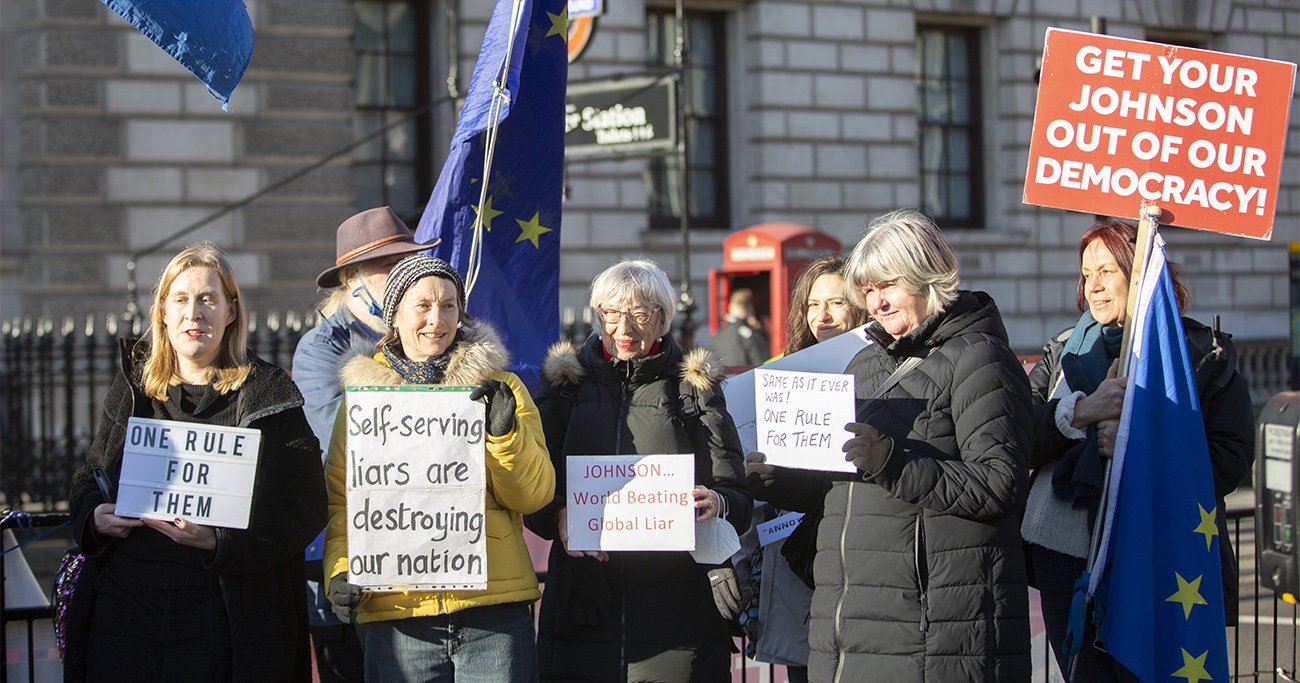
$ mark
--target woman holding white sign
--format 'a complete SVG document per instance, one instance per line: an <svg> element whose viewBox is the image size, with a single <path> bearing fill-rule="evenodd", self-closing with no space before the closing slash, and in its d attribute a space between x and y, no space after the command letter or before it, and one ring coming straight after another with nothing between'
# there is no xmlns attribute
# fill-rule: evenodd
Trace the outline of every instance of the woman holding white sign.
<svg viewBox="0 0 1300 683"><path fill-rule="evenodd" d="M325 563L329 597L340 619L364 624L366 681L530 681L537 677L533 620L528 606L541 595L522 533L522 516L551 502L555 481L537 410L521 380L507 370L509 356L492 327L467 315L464 286L458 273L444 260L416 254L403 259L392 268L385 289L382 313L389 330L373 357L358 356L345 365L340 375L344 386L448 385L477 387L470 399L486 398L486 439L482 439L487 478L482 530L486 537L487 590L364 591L349 581L349 530L357 510L348 511L349 421L346 398L336 421L327 459L327 481L330 517L326 532ZM426 518L445 511L421 511Z"/></svg>
<svg viewBox="0 0 1300 683"><path fill-rule="evenodd" d="M325 522L325 497L317 442L302 411L303 398L285 372L246 351L246 311L229 262L214 244L201 242L178 253L161 273L150 312L150 335L139 343L123 343L121 372L110 387L98 433L70 492L70 511L87 564L76 584L77 624L70 613L65 669L68 679L154 681L311 680L302 550ZM132 483L121 479L130 418L256 429L261 435L247 529L219 528L193 521L204 511L202 503L168 520L118 517L114 491ZM218 477L220 462L200 463L187 491L198 491ZM162 458L168 478L187 475L179 460ZM248 457L232 448L214 448L209 455ZM189 443L177 443L177 450L191 451Z"/></svg>
<svg viewBox="0 0 1300 683"><path fill-rule="evenodd" d="M747 637L746 655L758 661L785 665L791 683L806 683L808 655L808 618L813 590L795 572L783 554L785 537L761 547L757 525L786 517L788 521L790 513L772 504L756 500L752 528L742 536L742 550L733 559L737 574L735 594L744 596L743 586L748 582L752 587L749 592L757 598L743 606L738 620ZM787 319L788 340L782 355L789 355L863 325L869 319L864 309L850 301L842 272L847 261L839 256L826 256L812 261L798 277L791 291L792 306Z"/></svg>
<svg viewBox="0 0 1300 683"><path fill-rule="evenodd" d="M546 383L538 397L547 439L560 481L554 503L527 518L530 529L553 542L539 625L538 648L542 681L718 681L727 679L733 649L729 625L714 606L709 573L727 562L702 564L683 551L570 551L565 480L566 457L584 455L693 454L695 487L681 502L695 509L697 549L702 523L723 520L739 534L749 527L752 501L744 487L739 439L721 393L721 365L707 348L684 353L669 333L674 310L675 292L662 270L651 261L621 261L593 279L590 302L599 322L598 331L579 348L566 341L553 346L542 368Z"/></svg>
<svg viewBox="0 0 1300 683"><path fill-rule="evenodd" d="M859 407L843 450L858 472L849 479L833 481L824 496L824 516L818 530L809 636L811 680L954 681L1028 681L1030 676L1029 609L1018 514L1027 484L1032 409L1026 376L1011 349L995 302L983 292L960 291L957 259L932 221L916 211L900 210L874 220L854 250L845 269L851 295L874 318L866 333L873 342L857 354L845 370L854 375ZM764 499L799 510L811 487L806 473L754 462L749 467L754 488L767 491Z"/></svg>
<svg viewBox="0 0 1300 683"><path fill-rule="evenodd" d="M1027 500L1021 531L1028 545L1031 573L1041 594L1046 633L1063 672L1069 668L1062 654L1074 583L1086 567L1092 529L1098 515L1105 459L1112 456L1125 392L1125 379L1116 377L1137 234L1136 225L1126 221L1110 220L1093 224L1079 242L1080 271L1076 302L1082 313L1078 322L1049 340L1029 377L1039 417L1038 440L1030 463L1036 469ZM1250 471L1254 460L1255 426L1247 384L1236 368L1236 352L1230 336L1185 316L1183 323L1202 408L1217 500L1216 512L1227 624L1236 624L1238 610L1236 564L1224 514L1224 497L1235 489ZM1130 680L1133 676L1095 646L1092 619L1084 619L1085 628L1076 664L1075 681ZM1189 297L1171 265L1170 271L1179 308L1185 308Z"/></svg>

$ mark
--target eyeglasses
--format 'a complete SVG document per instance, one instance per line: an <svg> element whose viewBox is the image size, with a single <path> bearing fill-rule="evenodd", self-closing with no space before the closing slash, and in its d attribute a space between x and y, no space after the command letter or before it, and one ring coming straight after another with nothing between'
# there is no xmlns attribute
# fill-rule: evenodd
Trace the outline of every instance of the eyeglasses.
<svg viewBox="0 0 1300 683"><path fill-rule="evenodd" d="M631 322L637 325L644 325L648 323L656 316L659 311L658 307L648 310L642 309L627 311L597 307L598 313L603 323L609 325L616 325L625 317L630 318Z"/></svg>

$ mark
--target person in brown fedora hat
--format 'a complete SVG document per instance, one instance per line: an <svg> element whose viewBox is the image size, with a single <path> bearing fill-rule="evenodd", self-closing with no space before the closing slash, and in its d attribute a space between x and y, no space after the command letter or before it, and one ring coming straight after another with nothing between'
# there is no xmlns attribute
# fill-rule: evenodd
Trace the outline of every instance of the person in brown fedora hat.
<svg viewBox="0 0 1300 683"><path fill-rule="evenodd" d="M409 228L388 206L366 210L345 220L336 231L336 262L317 277L316 283L327 292L319 308L320 322L303 336L294 352L292 376L305 399L304 410L322 449L322 462L330 442L334 421L344 394L339 379L339 369L356 354L373 355L376 344L387 330L381 316L380 302L392 267L406 255L436 246L439 240L417 245ZM323 537L319 536L307 549L309 602L309 626L322 681L361 681L363 677L361 646L353 627L336 619L320 586Z"/></svg>

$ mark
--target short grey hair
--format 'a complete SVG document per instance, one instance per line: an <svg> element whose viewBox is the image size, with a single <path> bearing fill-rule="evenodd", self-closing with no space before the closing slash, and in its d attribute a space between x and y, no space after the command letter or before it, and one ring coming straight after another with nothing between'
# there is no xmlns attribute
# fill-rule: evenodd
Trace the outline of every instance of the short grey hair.
<svg viewBox="0 0 1300 683"><path fill-rule="evenodd" d="M960 279L957 259L936 224L924 214L911 209L900 209L876 218L868 226L865 234L855 247L845 267L850 301L865 308L866 302L861 289L865 284L892 282L906 293L923 296L927 299L926 315L930 316L942 311L956 299Z"/></svg>
<svg viewBox="0 0 1300 683"><path fill-rule="evenodd" d="M602 304L614 304L625 303L655 306L662 311L661 325L656 335L663 336L669 332L675 312L675 292L666 274L656 262L649 260L634 260L628 259L619 262L602 272L592 281L590 303L596 322L596 329L603 329L597 308Z"/></svg>

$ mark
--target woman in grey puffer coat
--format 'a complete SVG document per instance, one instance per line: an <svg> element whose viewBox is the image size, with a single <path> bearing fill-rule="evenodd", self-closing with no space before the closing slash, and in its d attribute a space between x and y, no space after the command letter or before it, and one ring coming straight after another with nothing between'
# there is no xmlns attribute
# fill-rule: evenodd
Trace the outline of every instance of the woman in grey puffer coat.
<svg viewBox="0 0 1300 683"><path fill-rule="evenodd" d="M1029 681L1030 671L1028 596L1018 516L1026 491L1032 408L1026 374L1010 349L997 306L986 293L958 291L957 261L932 222L917 212L898 211L876 220L853 252L846 273L851 292L876 320L867 331L873 342L852 360L845 372L855 375L859 408L844 450L859 472L848 480L834 475L798 473L750 460L749 482L777 504L789 496L791 509L806 508L810 490L825 491L823 519L818 530L810 627L810 679L818 681ZM868 398L888 383L880 399Z"/></svg>

